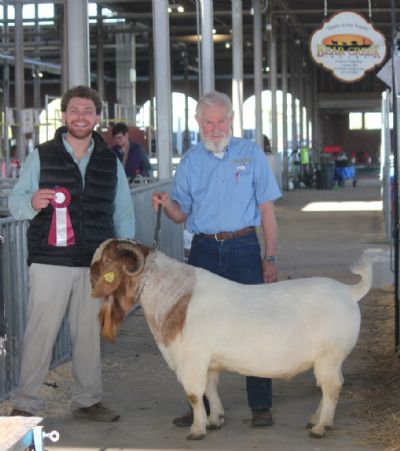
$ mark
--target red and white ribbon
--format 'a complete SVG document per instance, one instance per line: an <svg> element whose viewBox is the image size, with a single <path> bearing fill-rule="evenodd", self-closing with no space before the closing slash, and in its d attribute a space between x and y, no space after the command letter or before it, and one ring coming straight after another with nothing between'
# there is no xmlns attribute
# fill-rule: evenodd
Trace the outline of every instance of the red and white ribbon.
<svg viewBox="0 0 400 451"><path fill-rule="evenodd" d="M54 246L62 247L63 246L69 246L75 244L75 238L69 214L68 207L71 201L71 194L66 188L57 186L55 188L55 196L51 203L53 207L53 212L49 235L48 238L48 244Z"/></svg>

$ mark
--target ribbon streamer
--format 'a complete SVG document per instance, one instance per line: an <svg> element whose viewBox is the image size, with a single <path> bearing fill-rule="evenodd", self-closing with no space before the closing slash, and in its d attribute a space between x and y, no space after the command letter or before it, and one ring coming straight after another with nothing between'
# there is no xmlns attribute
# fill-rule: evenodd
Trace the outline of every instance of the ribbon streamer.
<svg viewBox="0 0 400 451"><path fill-rule="evenodd" d="M71 201L71 197L70 193L66 188L60 187L55 187L55 198L50 202L53 207L53 212L49 235L48 238L48 244L54 246L61 247L73 245L75 244L75 238L69 214L68 207Z"/></svg>

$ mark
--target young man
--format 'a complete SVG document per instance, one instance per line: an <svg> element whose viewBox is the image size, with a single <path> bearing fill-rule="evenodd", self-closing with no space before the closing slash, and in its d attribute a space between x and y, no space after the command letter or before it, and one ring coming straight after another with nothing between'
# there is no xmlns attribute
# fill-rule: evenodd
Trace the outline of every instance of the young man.
<svg viewBox="0 0 400 451"><path fill-rule="evenodd" d="M64 315L67 311L72 344L72 371L74 378L72 393L73 416L100 421L115 421L120 417L114 410L102 405L101 400L103 395L100 353L100 335L98 319L99 301L91 298L90 265L94 252L101 242L111 237L133 238L135 231L133 207L128 184L122 165L103 140L94 130L100 119L102 104L98 93L87 86L78 86L66 92L61 101L62 120L65 125L56 131L54 139L40 145L27 157L22 175L9 196L9 208L14 218L31 220L28 232L29 297L24 337L19 386L12 397L14 408L10 415L31 416L42 407L42 402L38 396L50 364L53 346Z"/></svg>
<svg viewBox="0 0 400 451"><path fill-rule="evenodd" d="M149 177L151 173L151 165L149 159L144 150L143 146L130 140L129 137L129 129L125 123L116 123L112 130L112 134L115 144L111 149L115 152L122 163L125 169L126 176L130 179L134 179L138 175Z"/></svg>
<svg viewBox="0 0 400 451"><path fill-rule="evenodd" d="M226 95L218 92L211 92L199 99L195 116L200 130L201 142L190 149L183 157L175 175L171 199L167 192L153 192L152 202L155 209L161 204L167 216L176 223L186 222L187 229L194 234L188 262L194 266L201 267L228 279L245 284L271 283L277 281L276 224L273 203L280 196L280 192L263 151L252 141L232 137L232 129L233 114L231 101ZM252 410L252 426L268 426L273 424L270 408L272 403L271 379L253 377L246 377L249 408ZM178 426L190 426L193 420L192 411L172 421ZM262 258L255 228L261 225L265 246L264 253L266 257Z"/></svg>

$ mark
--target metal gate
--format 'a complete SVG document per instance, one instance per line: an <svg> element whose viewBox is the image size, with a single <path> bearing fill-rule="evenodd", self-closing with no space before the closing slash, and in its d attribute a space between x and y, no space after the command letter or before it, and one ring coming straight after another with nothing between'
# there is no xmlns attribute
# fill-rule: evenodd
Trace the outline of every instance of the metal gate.
<svg viewBox="0 0 400 451"><path fill-rule="evenodd" d="M23 336L25 323L25 311L28 299L27 241L26 236L29 221L18 221L10 217L0 219L0 236L4 238L0 248L0 401L6 399L12 389L18 385ZM156 221L156 214L152 208L150 200L152 192L156 190L170 191L172 181L169 179L164 181L138 186L132 189L132 198L135 206L136 226L136 239L146 245L152 245ZM174 224L163 215L161 224L160 239L160 247L161 251L172 257L182 261L184 253L183 226ZM52 368L69 359L71 355L71 348L69 330L67 319L64 317L53 351L51 366Z"/></svg>

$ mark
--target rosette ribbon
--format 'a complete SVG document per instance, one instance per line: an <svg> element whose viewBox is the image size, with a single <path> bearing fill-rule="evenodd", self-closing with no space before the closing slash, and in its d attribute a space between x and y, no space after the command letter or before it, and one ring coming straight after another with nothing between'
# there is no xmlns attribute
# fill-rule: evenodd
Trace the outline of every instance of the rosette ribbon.
<svg viewBox="0 0 400 451"><path fill-rule="evenodd" d="M50 205L53 207L53 212L49 235L48 238L48 244L56 247L69 246L75 244L75 238L69 214L68 207L71 201L71 195L67 188L57 186L54 188L55 192L55 196Z"/></svg>

